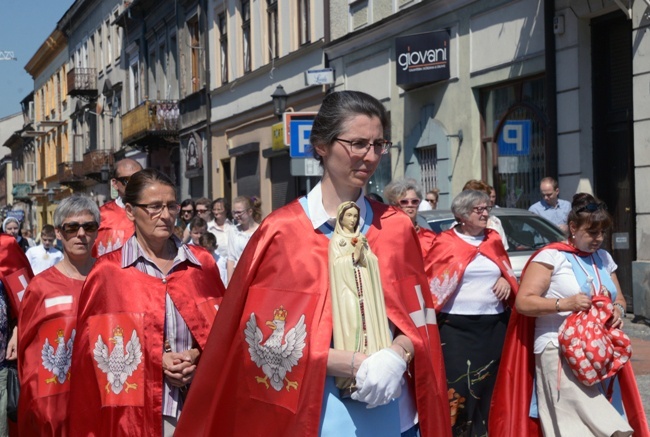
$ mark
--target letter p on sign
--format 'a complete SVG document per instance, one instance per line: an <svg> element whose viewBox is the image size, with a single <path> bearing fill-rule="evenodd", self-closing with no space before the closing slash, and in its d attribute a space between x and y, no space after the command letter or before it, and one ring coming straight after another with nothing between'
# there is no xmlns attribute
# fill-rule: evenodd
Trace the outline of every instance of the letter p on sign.
<svg viewBox="0 0 650 437"><path fill-rule="evenodd" d="M291 122L291 132L290 137L291 141L290 148L290 158L306 158L311 156L310 136L313 123L313 120L296 120Z"/></svg>
<svg viewBox="0 0 650 437"><path fill-rule="evenodd" d="M498 151L500 156L507 156L528 155L530 150L531 126L531 120L507 120L504 124L498 139Z"/></svg>

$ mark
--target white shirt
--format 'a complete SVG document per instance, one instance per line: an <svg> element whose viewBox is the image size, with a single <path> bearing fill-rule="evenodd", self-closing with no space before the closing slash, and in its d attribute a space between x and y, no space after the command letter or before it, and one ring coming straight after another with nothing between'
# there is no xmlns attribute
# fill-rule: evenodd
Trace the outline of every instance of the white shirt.
<svg viewBox="0 0 650 437"><path fill-rule="evenodd" d="M60 262L64 257L62 252L55 248L51 248L46 251L42 244L29 248L26 253L26 256L32 268L34 275L36 275Z"/></svg>
<svg viewBox="0 0 650 437"><path fill-rule="evenodd" d="M222 228L218 227L215 220L211 220L211 221L207 223L207 230L213 234L216 238L217 242L217 251L219 255L225 259L228 253L228 229L233 226L230 220L226 220Z"/></svg>
<svg viewBox="0 0 650 437"><path fill-rule="evenodd" d="M498 266L491 260L479 252L467 266L458 290L447 302L440 312L444 313L468 315L501 314L504 310L503 303L497 298L492 289L496 282L502 275ZM471 245L478 247L485 238L483 234L476 236L463 235L454 229L456 235Z"/></svg>
<svg viewBox="0 0 650 437"><path fill-rule="evenodd" d="M321 181L309 192L307 197L308 205L309 217L312 223L313 228L317 229L324 224L327 223L334 229L336 222L336 217L330 217L323 206L322 189ZM362 229L364 225L364 219L366 212L366 203L364 199L364 194L362 189L360 194L355 202L359 208L359 229Z"/></svg>
<svg viewBox="0 0 650 437"><path fill-rule="evenodd" d="M570 297L580 292L580 287L573 271L572 265L567 259L564 253L554 249L548 249L539 253L532 261L553 266L553 270L550 283L549 288L541 297L555 299ZM565 312L553 313L537 317L535 324L535 333L534 354L542 353L548 343L551 342L558 348L558 331L560 326L566 317L571 314L570 310ZM611 274L617 269L617 265L607 251L600 249L597 253L602 261L604 269Z"/></svg>

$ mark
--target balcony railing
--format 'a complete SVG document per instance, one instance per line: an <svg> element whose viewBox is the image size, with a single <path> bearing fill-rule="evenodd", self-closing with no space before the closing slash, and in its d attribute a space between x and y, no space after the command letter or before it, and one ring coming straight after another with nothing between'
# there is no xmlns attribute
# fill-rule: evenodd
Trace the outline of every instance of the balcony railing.
<svg viewBox="0 0 650 437"><path fill-rule="evenodd" d="M82 172L86 177L97 178L101 174L101 170L104 165L106 165L110 168L112 168L114 161L113 154L106 150L97 150L88 152L83 155Z"/></svg>
<svg viewBox="0 0 650 437"><path fill-rule="evenodd" d="M129 111L122 116L122 126L123 140L127 143L149 136L177 136L179 127L179 106L177 100L155 101L146 100L135 108Z"/></svg>
<svg viewBox="0 0 650 437"><path fill-rule="evenodd" d="M57 178L61 184L63 184L82 181L84 179L83 170L83 162L63 162L58 164L57 169Z"/></svg>
<svg viewBox="0 0 650 437"><path fill-rule="evenodd" d="M68 94L72 96L81 95L96 95L98 91L97 86L97 74L95 68L74 68L68 72L67 77Z"/></svg>

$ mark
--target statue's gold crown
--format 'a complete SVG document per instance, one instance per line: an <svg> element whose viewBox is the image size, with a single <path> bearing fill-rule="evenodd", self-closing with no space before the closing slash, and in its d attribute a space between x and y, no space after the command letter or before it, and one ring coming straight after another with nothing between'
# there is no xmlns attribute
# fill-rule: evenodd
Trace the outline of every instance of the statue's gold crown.
<svg viewBox="0 0 650 437"><path fill-rule="evenodd" d="M62 329L58 329L57 332L57 337L64 337L64 330Z"/></svg>
<svg viewBox="0 0 650 437"><path fill-rule="evenodd" d="M117 326L113 331L113 335L116 336L123 336L123 329L119 326Z"/></svg>
<svg viewBox="0 0 650 437"><path fill-rule="evenodd" d="M287 311L283 308L282 304L280 307L274 310L274 320L285 321L287 316Z"/></svg>

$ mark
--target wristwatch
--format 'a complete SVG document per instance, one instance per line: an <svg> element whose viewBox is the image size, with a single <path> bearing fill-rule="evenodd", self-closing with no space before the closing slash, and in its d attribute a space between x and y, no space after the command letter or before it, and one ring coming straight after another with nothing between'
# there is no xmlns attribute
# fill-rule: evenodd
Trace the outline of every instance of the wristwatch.
<svg viewBox="0 0 650 437"><path fill-rule="evenodd" d="M625 317L626 311L625 307L621 304L617 302L616 302L612 304L614 305L612 306L618 307L621 313L621 317Z"/></svg>

